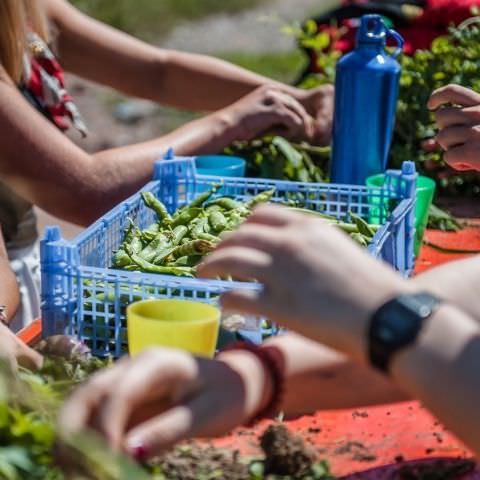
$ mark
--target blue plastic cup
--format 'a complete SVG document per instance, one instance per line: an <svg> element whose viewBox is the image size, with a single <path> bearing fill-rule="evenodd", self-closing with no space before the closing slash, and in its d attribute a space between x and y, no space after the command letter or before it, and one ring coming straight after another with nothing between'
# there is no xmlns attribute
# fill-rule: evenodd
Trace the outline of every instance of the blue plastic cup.
<svg viewBox="0 0 480 480"><path fill-rule="evenodd" d="M245 177L246 166L246 162L243 158L223 155L208 155L204 156L199 156L195 158L197 173L203 175L210 175L224 177Z"/></svg>

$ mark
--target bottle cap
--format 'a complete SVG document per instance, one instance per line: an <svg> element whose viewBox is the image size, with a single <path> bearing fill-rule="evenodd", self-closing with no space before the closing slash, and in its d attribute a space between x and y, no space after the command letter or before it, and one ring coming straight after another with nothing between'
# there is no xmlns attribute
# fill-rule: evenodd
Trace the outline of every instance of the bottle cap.
<svg viewBox="0 0 480 480"><path fill-rule="evenodd" d="M360 26L357 35L357 45L371 44L385 46L387 41L387 36L388 30L381 15L373 14L362 16Z"/></svg>

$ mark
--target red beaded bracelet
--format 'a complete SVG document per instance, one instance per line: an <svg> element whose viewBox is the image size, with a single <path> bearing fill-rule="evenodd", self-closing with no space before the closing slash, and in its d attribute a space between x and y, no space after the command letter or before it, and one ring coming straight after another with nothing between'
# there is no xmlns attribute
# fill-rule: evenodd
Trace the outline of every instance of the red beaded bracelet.
<svg viewBox="0 0 480 480"><path fill-rule="evenodd" d="M246 342L236 342L224 348L223 352L238 350L242 350L247 351L255 355L262 364L270 376L272 384L272 392L271 397L267 405L248 422L248 425L252 425L262 419L272 417L279 413L279 408L282 403L285 385L285 374L284 363L279 352L275 347L263 346L258 346L254 344Z"/></svg>

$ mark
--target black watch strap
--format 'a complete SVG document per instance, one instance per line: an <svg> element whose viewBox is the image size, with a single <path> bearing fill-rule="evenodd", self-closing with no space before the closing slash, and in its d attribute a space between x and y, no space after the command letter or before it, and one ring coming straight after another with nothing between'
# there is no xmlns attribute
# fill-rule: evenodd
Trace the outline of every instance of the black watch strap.
<svg viewBox="0 0 480 480"><path fill-rule="evenodd" d="M397 352L404 349L415 342L422 329L425 320L431 316L442 301L431 293L403 294L389 301L379 308L372 317L369 329L369 354L371 365L388 374L392 358Z"/></svg>

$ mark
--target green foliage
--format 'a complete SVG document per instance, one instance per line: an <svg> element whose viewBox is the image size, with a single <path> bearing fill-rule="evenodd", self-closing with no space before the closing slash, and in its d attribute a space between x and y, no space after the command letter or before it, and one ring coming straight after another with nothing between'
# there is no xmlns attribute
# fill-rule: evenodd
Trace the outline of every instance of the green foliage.
<svg viewBox="0 0 480 480"><path fill-rule="evenodd" d="M195 20L214 13L229 12L235 12L252 7L266 0L231 0L225 1L211 0L88 0L69 0L77 7L96 18L117 28L144 38L157 37L165 34L179 22L186 20Z"/></svg>
<svg viewBox="0 0 480 480"><path fill-rule="evenodd" d="M330 154L330 148L315 147L304 143L300 144L294 144L281 137L266 137L248 142L236 142L226 150L226 154L238 155L247 160L247 176L264 178L285 179L293 181L310 182L321 182L326 181L327 162Z"/></svg>
<svg viewBox="0 0 480 480"><path fill-rule="evenodd" d="M429 211L429 219L428 228L430 228L445 231L457 231L462 230L463 226L459 223L457 219L450 214L449 212L442 210L434 205L431 205Z"/></svg>
<svg viewBox="0 0 480 480"><path fill-rule="evenodd" d="M479 194L480 190L477 174L455 174L443 163L441 151L427 152L422 147L422 142L434 136L436 132L434 115L426 107L428 99L434 90L450 83L456 83L480 91L480 19L473 18L462 26L450 28L448 35L437 38L433 43L431 49L418 51L411 57L401 56L402 72L396 126L390 156L390 166L398 168L404 160L415 160L420 173L432 176L439 182L439 188L451 193ZM313 48L319 53L318 67L324 73L308 76L300 86L306 88L311 88L321 84L334 81L335 73L335 65L341 54L323 39L323 34L318 34L308 22L305 27L295 32L301 46Z"/></svg>

